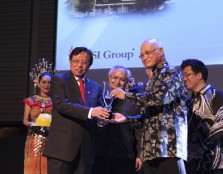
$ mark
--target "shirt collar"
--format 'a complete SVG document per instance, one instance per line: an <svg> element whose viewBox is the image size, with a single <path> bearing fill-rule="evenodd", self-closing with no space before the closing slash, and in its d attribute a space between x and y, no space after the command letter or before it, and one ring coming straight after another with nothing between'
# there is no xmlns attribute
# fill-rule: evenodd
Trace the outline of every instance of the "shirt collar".
<svg viewBox="0 0 223 174"><path fill-rule="evenodd" d="M204 94L211 86L212 85L208 84L202 88L199 92L199 93Z"/></svg>
<svg viewBox="0 0 223 174"><path fill-rule="evenodd" d="M74 76L77 81L81 78ZM80 79L84 79L82 80L85 81L85 77L84 77Z"/></svg>
<svg viewBox="0 0 223 174"><path fill-rule="evenodd" d="M201 94L204 95L209 88L211 88L211 86L212 85L209 84L205 85L203 88L199 89L201 90L196 93L197 94L193 93L192 96L193 97L197 96Z"/></svg>

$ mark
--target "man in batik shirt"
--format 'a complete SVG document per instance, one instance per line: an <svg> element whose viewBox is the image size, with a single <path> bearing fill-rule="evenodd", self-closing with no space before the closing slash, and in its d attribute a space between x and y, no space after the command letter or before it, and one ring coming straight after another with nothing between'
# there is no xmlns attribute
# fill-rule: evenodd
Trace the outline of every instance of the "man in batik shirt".
<svg viewBox="0 0 223 174"><path fill-rule="evenodd" d="M223 154L222 147L223 143L222 139L223 131L223 92L217 89L213 88L210 84L205 84L208 76L208 71L204 63L199 60L195 59L187 59L182 62L181 66L183 73L184 81L186 86L192 93L192 97L188 101L189 110L188 119L189 132L188 133L188 161L186 164L187 173L190 174L194 173L205 174L223 174Z"/></svg>
<svg viewBox="0 0 223 174"><path fill-rule="evenodd" d="M184 85L182 75L180 69L168 65L164 55L164 50L160 42L154 38L143 42L140 51L140 57L146 69L152 69L153 75L150 83L146 88L144 93L134 93L126 92L120 89L113 90L110 95L118 98L127 100L143 107L146 109L146 114L144 124L144 128L141 145L142 147L141 158L143 161L143 170L144 174L185 174L184 162L187 158L187 112L184 100L185 99L184 92Z"/></svg>

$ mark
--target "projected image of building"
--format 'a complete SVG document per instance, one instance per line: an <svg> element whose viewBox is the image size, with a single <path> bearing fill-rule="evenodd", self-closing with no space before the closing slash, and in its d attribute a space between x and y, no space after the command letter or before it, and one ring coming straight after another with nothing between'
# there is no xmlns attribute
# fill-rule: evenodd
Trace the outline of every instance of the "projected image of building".
<svg viewBox="0 0 223 174"><path fill-rule="evenodd" d="M172 0L68 0L66 3L71 7L75 14L75 16L83 17L84 16L90 16L111 15L116 15L130 13L144 13L154 11L158 11L166 9L169 5L171 1Z"/></svg>
<svg viewBox="0 0 223 174"><path fill-rule="evenodd" d="M104 13L105 14L120 14L124 13L133 12L135 10L136 2L138 0L95 0L95 7L94 11L96 15L100 15Z"/></svg>

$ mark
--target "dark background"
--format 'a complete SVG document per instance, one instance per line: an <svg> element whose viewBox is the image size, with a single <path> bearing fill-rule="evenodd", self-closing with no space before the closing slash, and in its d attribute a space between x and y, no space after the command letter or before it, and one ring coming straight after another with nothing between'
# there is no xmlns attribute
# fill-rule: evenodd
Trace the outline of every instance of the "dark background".
<svg viewBox="0 0 223 174"><path fill-rule="evenodd" d="M56 20L57 4L57 0L1 0L0 3L0 174L18 174L23 173L23 160L24 146L26 135L26 128L22 124L24 106L23 99L33 94L33 84L29 77L29 72L34 65L40 59L43 57L53 63L55 62ZM208 82L214 86L223 90L222 79L223 69L223 65L209 65L209 78ZM108 69L102 69L98 70L90 70L87 75L88 77L93 79L100 83L104 80L107 80L107 75ZM131 71L137 82L140 81L146 82L147 79L144 68L130 68Z"/></svg>
<svg viewBox="0 0 223 174"><path fill-rule="evenodd" d="M34 65L40 59L44 57L54 63L55 44L56 14L57 0L1 0L0 3L0 80L0 149L0 174L23 174L23 160L24 146L26 135L26 129L22 124L23 113L24 107L23 98L33 94L33 84L29 78L29 72Z"/></svg>

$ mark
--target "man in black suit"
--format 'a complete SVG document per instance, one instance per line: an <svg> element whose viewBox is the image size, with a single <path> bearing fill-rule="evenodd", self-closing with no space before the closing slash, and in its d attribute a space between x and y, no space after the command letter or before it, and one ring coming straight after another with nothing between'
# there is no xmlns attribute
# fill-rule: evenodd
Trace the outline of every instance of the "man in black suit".
<svg viewBox="0 0 223 174"><path fill-rule="evenodd" d="M71 53L69 58L70 64L70 71L57 74L54 77L51 86L51 98L53 102L53 117L48 138L44 150L43 155L48 157L48 174L91 174L91 167L93 159L93 141L94 133L92 124L95 117L102 119L108 118L109 115L106 109L100 107L102 104L102 90L99 84L85 77L85 75L93 62L93 56L91 51L84 47L76 47ZM79 78L84 81L84 94L81 94Z"/></svg>

